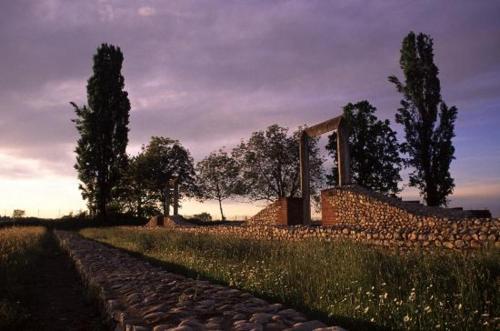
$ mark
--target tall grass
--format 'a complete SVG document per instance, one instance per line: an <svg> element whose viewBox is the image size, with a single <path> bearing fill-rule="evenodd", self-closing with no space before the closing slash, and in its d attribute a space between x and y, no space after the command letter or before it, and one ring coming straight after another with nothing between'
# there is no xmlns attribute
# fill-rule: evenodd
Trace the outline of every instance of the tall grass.
<svg viewBox="0 0 500 331"><path fill-rule="evenodd" d="M314 241L294 242L250 240L218 235L204 235L182 233L165 230L150 231L141 229L124 227L116 228L84 229L82 235L162 261L175 271L196 275L250 291L258 295L280 301L309 313L326 321L339 324L352 330L381 329L424 330L436 329L449 330L493 330L499 328L500 256L498 251L486 251L469 254L439 251L429 253L417 252L401 253L385 251L350 242L320 242Z"/></svg>
<svg viewBox="0 0 500 331"><path fill-rule="evenodd" d="M0 229L0 330L17 330L29 316L25 306L23 306L24 299L29 299L29 294L26 288L25 280L33 278L30 274L32 265L41 252L42 248L42 242L45 235L46 231L43 227L12 227Z"/></svg>

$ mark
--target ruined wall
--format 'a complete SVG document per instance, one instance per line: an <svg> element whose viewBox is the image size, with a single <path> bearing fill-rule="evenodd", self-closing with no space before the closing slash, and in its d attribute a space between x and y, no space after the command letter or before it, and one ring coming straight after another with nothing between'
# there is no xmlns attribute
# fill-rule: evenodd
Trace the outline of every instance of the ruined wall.
<svg viewBox="0 0 500 331"><path fill-rule="evenodd" d="M302 210L303 210L301 198L281 198L276 201L270 204L255 215L249 220L251 223L260 224L294 225L298 225L302 223Z"/></svg>
<svg viewBox="0 0 500 331"><path fill-rule="evenodd" d="M394 197L389 197L379 193L371 191L355 185L351 185L324 190L321 194L322 212L322 225L330 225L342 223L356 224L370 226L415 226L418 222L427 221L432 221L437 222L450 219L457 220L468 218L469 214L465 211L435 207L429 207L416 203L412 203L406 202Z"/></svg>
<svg viewBox="0 0 500 331"><path fill-rule="evenodd" d="M278 201L273 202L264 208L255 215L249 219L249 222L263 224L274 224L278 223L279 217L280 219L282 205L280 200L276 200Z"/></svg>
<svg viewBox="0 0 500 331"><path fill-rule="evenodd" d="M254 239L295 241L309 239L330 241L340 239L345 239L378 246L391 247L397 247L403 249L419 248L423 249L441 247L449 249L465 250L486 247L495 247L500 249L500 219L465 219L460 221L450 220L444 220L439 225L426 222L418 223L413 226L381 228L344 223L331 226L306 226L260 225L242 225L206 226L202 227L196 226L178 226L172 230L189 233L226 235Z"/></svg>
<svg viewBox="0 0 500 331"><path fill-rule="evenodd" d="M157 215L159 216L155 216L151 217L147 224L144 226L149 227L166 227L187 226L192 226L192 223L187 222L182 216L178 215L174 215L168 216L166 217L162 215Z"/></svg>
<svg viewBox="0 0 500 331"><path fill-rule="evenodd" d="M475 249L489 246L500 248L500 218L471 218L467 212L451 209L431 208L378 194L356 186L341 187L322 191L322 207L323 213L322 226L287 225L285 220L291 220L290 211L300 216L302 212L300 199L282 199L273 203L253 217L246 225L197 226L165 220L165 226L173 228L177 231L193 233L209 233L268 240L298 240L309 239L324 240L345 239L374 245L406 249L415 248L431 248L440 247L459 250ZM150 225L154 226L157 221L152 221Z"/></svg>

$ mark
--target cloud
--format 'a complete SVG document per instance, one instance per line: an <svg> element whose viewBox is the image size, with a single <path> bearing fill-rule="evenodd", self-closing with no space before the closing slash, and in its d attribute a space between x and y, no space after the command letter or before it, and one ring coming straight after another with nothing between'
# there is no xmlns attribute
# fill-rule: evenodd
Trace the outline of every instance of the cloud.
<svg viewBox="0 0 500 331"><path fill-rule="evenodd" d="M38 169L44 168L64 176L72 174L73 152L77 134L71 119L75 115L67 102L85 103L85 87L92 70L92 57L97 47L104 42L119 45L125 54L123 74L132 105L130 128L130 146L145 144L153 134L180 138L197 159L224 145L231 146L254 131L276 123L293 128L304 123L313 124L337 115L346 103L367 99L378 108L379 116L393 121L400 97L387 81L389 74L401 75L398 61L402 37L410 30L426 32L434 36L436 60L439 67L444 99L451 105L456 104L459 108L456 166L465 178L475 178L475 163L461 158L474 151L488 158L480 168L489 175L499 170L500 164L488 156L498 152L492 142L500 140L497 128L500 124L498 89L500 85L500 45L497 41L500 37L499 4L495 2L416 3L347 1L343 2L308 1L170 1L150 0L146 2L107 0L72 1L42 0L36 2L4 1L0 6L0 41L2 48L0 91L0 150L22 160L36 160Z"/></svg>
<svg viewBox="0 0 500 331"><path fill-rule="evenodd" d="M138 15L146 17L155 15L155 11L156 12L154 8L147 6L142 6L144 7L140 7L137 11Z"/></svg>

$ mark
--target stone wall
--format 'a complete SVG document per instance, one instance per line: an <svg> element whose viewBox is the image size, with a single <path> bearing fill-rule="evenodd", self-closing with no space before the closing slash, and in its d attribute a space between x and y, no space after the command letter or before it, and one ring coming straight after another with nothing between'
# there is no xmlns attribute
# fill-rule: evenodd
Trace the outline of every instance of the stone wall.
<svg viewBox="0 0 500 331"><path fill-rule="evenodd" d="M187 222L183 217L178 215L170 216L156 215L158 216L153 216L148 222L145 227L159 227L157 226L164 227L187 226L192 226L192 223Z"/></svg>
<svg viewBox="0 0 500 331"><path fill-rule="evenodd" d="M371 191L355 185L351 185L324 190L321 194L322 214L322 225L331 225L341 223L358 224L362 225L413 226L419 222L426 221L431 221L438 222L449 219L458 220L469 218L470 214L466 211L434 207L429 207L416 203L412 203L406 202L394 197L389 197L382 194Z"/></svg>
<svg viewBox="0 0 500 331"><path fill-rule="evenodd" d="M329 241L334 240L347 240L391 248L410 249L416 248L427 249L438 248L464 250L492 247L500 248L500 219L468 219L458 220L443 219L440 224L431 220L418 222L407 226L376 226L372 224L364 224L340 223L330 226L289 226L266 224L259 224L212 226L177 226L172 230L188 233L224 235L253 239L297 241L308 239Z"/></svg>
<svg viewBox="0 0 500 331"><path fill-rule="evenodd" d="M249 219L249 222L263 224L277 224L280 217L282 205L280 200L271 203L261 210L255 215Z"/></svg>
<svg viewBox="0 0 500 331"><path fill-rule="evenodd" d="M251 223L262 224L294 225L298 225L302 223L302 215L303 205L302 207L303 200L300 198L281 198L276 201L270 204L255 215L249 220Z"/></svg>
<svg viewBox="0 0 500 331"><path fill-rule="evenodd" d="M415 203L409 203L355 186L346 186L322 191L322 226L305 226L299 225L302 213L302 199L281 199L269 205L252 218L247 224L211 226L200 227L177 220L164 219L164 226L173 227L179 231L194 233L210 233L269 240L292 240L314 239L321 240L346 239L374 245L406 249L413 248L429 248L442 247L448 249L464 250L491 247L500 248L500 218L472 218L468 212L454 209L432 208ZM162 225L153 218L149 226Z"/></svg>

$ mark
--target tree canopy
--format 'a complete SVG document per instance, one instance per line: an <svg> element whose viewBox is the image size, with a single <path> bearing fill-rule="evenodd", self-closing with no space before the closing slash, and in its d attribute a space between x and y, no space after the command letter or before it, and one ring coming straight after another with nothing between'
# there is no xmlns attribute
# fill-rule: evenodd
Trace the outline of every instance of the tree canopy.
<svg viewBox="0 0 500 331"><path fill-rule="evenodd" d="M160 211L159 205L160 205L156 192L153 188L153 184L150 177L150 162L144 153L140 153L137 155L129 158L129 165L127 171L123 177L120 186L120 191L117 203L121 212L128 213L142 218L157 215Z"/></svg>
<svg viewBox="0 0 500 331"><path fill-rule="evenodd" d="M404 83L394 76L389 76L389 81L395 84L397 89L402 95L401 106L396 113L396 122L403 125L406 140L402 145L402 150L407 156L405 163L413 169L410 175L410 186L417 187L429 206L446 205L448 195L452 193L454 186L454 181L450 173L450 165L454 157L454 147L452 141L457 111L456 107L448 107L442 99L438 69L434 62L433 41L429 35L410 33L403 39L400 60L400 65L405 78Z"/></svg>
<svg viewBox="0 0 500 331"><path fill-rule="evenodd" d="M218 201L221 214L221 219L225 221L222 205L223 200L241 193L242 189L242 183L239 171L239 167L237 161L229 155L224 150L220 150L212 153L198 163L196 168L198 177L198 184L200 188L202 198L207 199L214 199Z"/></svg>
<svg viewBox="0 0 500 331"><path fill-rule="evenodd" d="M349 148L351 159L351 172L353 181L357 184L382 193L396 194L399 190L398 183L401 179L400 174L402 160L399 154L399 146L395 132L391 129L389 120L381 121L375 115L376 109L366 100L354 104L350 103L343 107L343 114L348 126L350 130L349 141ZM328 184L337 186L338 180L337 145L337 139L336 132L329 136L329 141L326 148L334 160L334 165L331 173L327 176Z"/></svg>
<svg viewBox="0 0 500 331"><path fill-rule="evenodd" d="M272 201L282 197L301 197L300 182L299 141L300 129L289 136L288 129L275 124L270 126L264 131L254 132L247 141L243 141L233 151L233 156L238 162L244 190L241 192L252 200L265 200ZM323 177L322 161L316 139L311 139L309 147L310 151L310 162L311 192L317 196Z"/></svg>
<svg viewBox="0 0 500 331"><path fill-rule="evenodd" d="M168 216L170 205L166 203L166 187L168 182L174 178L178 178L179 188L179 199L186 197L193 197L199 195L196 183L196 176L194 166L194 162L188 150L184 148L178 140L174 140L166 137L152 137L148 145L143 147L137 158L136 162L141 162L140 165L144 172L144 176L150 196L162 205L164 214Z"/></svg>
<svg viewBox="0 0 500 331"><path fill-rule="evenodd" d="M87 84L87 98L88 106L80 107L71 102L78 117L73 120L80 135L75 151L77 155L75 167L77 171L83 198L87 200L89 209L92 213L96 213L100 218L105 218L107 206L112 200L117 190L122 176L126 169L127 163L126 147L128 143L128 129L130 105L127 93L124 89L124 78L121 73L124 58L120 48L112 45L102 44L93 58L93 73Z"/></svg>

